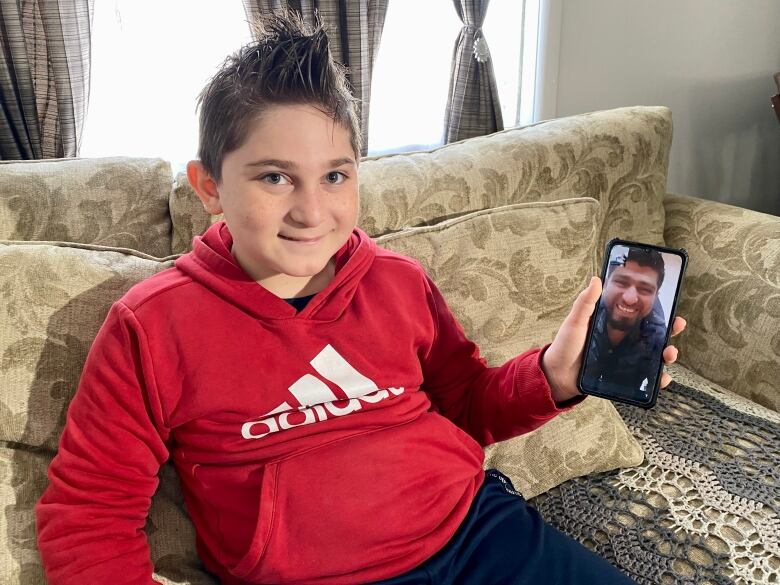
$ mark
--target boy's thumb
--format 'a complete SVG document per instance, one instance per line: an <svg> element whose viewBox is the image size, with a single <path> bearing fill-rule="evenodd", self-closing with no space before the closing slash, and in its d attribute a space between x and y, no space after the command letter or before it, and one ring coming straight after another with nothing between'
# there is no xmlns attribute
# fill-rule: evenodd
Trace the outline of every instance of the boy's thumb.
<svg viewBox="0 0 780 585"><path fill-rule="evenodd" d="M591 303L595 303L601 293L601 289L600 278L596 276L592 276L590 280L587 287L582 291L581 295Z"/></svg>
<svg viewBox="0 0 780 585"><path fill-rule="evenodd" d="M600 278L593 276L590 281L587 288L583 290L575 301L572 311L571 317L577 322L587 324L594 310L594 306L598 300L602 292Z"/></svg>
<svg viewBox="0 0 780 585"><path fill-rule="evenodd" d="M600 278L596 276L593 276L590 281L588 286L586 290L587 292L586 296L587 296L590 305L594 305L599 299L602 293L602 287Z"/></svg>

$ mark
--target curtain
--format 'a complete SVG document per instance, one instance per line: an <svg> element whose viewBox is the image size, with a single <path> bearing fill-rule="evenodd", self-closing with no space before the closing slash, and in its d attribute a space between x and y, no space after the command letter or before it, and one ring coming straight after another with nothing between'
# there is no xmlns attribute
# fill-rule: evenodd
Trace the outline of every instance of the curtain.
<svg viewBox="0 0 780 585"><path fill-rule="evenodd" d="M358 113L360 121L363 140L363 144L361 156L366 156L368 147L368 134L371 75L376 58L387 11L388 0L243 0L247 17L251 20L262 14L282 8L288 8L300 13L308 24L314 25L314 12L316 8L328 33L331 51L335 59L347 68L349 72L347 76L353 95L360 100Z"/></svg>
<svg viewBox="0 0 780 585"><path fill-rule="evenodd" d="M449 143L476 136L492 133L503 129L503 124L501 110L494 72L489 50L481 28L489 5L489 0L453 0L457 13L464 25L460 32L454 48L450 85L445 116L444 142Z"/></svg>
<svg viewBox="0 0 780 585"><path fill-rule="evenodd" d="M91 30L94 0L0 0L0 45L2 49L0 76L0 160L78 157L88 102L91 49Z"/></svg>

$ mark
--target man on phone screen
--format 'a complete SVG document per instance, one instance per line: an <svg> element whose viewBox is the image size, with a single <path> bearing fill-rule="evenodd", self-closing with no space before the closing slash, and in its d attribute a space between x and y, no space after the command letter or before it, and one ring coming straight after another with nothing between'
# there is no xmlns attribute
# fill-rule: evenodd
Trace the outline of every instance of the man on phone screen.
<svg viewBox="0 0 780 585"><path fill-rule="evenodd" d="M658 292L663 282L665 273L663 256L657 251L630 248L628 253L610 261L602 296L598 304L588 361L584 375L604 391L617 390L628 398L639 400L645 400L654 387L665 339L666 324L663 311L658 298Z"/></svg>

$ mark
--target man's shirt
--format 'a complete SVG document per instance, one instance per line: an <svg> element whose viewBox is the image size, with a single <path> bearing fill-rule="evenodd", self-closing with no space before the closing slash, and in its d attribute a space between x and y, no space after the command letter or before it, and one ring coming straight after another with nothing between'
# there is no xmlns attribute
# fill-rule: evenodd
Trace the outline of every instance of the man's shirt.
<svg viewBox="0 0 780 585"><path fill-rule="evenodd" d="M665 321L661 305L656 298L652 311L627 333L625 337L616 345L611 344L607 331L607 313L602 300L599 304L585 377L596 379L595 384L615 385L630 389L629 398L640 400L645 399L655 386L658 369L665 340Z"/></svg>

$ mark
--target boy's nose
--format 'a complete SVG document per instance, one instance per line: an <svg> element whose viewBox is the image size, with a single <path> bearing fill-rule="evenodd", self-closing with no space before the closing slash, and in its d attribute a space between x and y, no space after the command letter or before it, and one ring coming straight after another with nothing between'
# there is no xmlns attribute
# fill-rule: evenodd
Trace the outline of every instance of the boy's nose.
<svg viewBox="0 0 780 585"><path fill-rule="evenodd" d="M290 211L291 217L297 222L305 225L312 226L319 225L322 221L322 206L320 189L317 187L302 188L295 196L293 206Z"/></svg>

